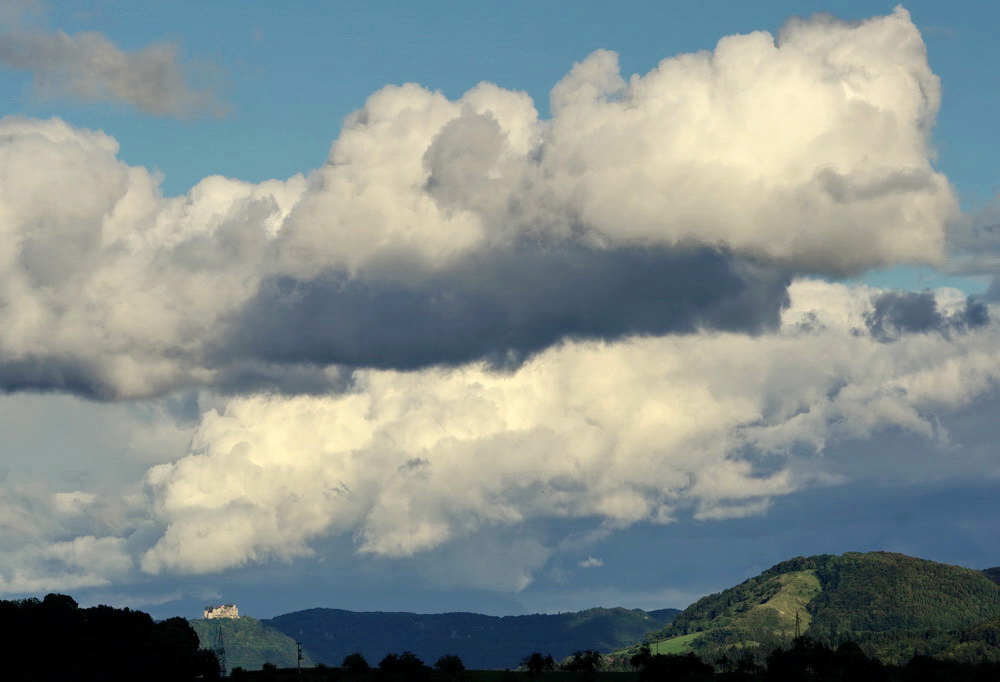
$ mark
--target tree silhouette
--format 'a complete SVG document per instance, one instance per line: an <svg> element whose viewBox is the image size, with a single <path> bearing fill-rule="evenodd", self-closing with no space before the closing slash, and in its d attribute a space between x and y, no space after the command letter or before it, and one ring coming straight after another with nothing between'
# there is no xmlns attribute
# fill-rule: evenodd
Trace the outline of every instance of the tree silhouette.
<svg viewBox="0 0 1000 682"><path fill-rule="evenodd" d="M595 673L601 667L602 661L602 655L597 650L586 650L584 651L576 651L568 662L562 665L562 669L569 672Z"/></svg>
<svg viewBox="0 0 1000 682"><path fill-rule="evenodd" d="M341 665L348 670L349 673L356 675L360 675L366 673L370 670L370 665L360 652L356 652L346 656Z"/></svg>
<svg viewBox="0 0 1000 682"><path fill-rule="evenodd" d="M412 652L406 651L401 654L389 653L381 660L378 666L380 673L393 679L406 680L426 680L430 674L430 668Z"/></svg>
<svg viewBox="0 0 1000 682"><path fill-rule="evenodd" d="M555 668L555 663L550 653L543 656L540 652L533 652L521 660L521 665L526 668L530 675L537 675L544 671L553 671Z"/></svg>
<svg viewBox="0 0 1000 682"><path fill-rule="evenodd" d="M140 679L152 682L219 678L218 662L213 652L200 650L198 637L185 618L172 618L157 624L145 612L102 606L81 609L71 596L50 593L42 600L0 601L0 629L5 635L0 641L0 659L4 666L4 679L31 680L104 680L111 682Z"/></svg>
<svg viewBox="0 0 1000 682"><path fill-rule="evenodd" d="M445 654L435 662L434 667L449 677L456 677L465 670L464 664L459 656L451 654Z"/></svg>
<svg viewBox="0 0 1000 682"><path fill-rule="evenodd" d="M639 651L628 659L630 664L633 668L640 670L644 669L652 659L651 649L648 644L644 644L639 647Z"/></svg>

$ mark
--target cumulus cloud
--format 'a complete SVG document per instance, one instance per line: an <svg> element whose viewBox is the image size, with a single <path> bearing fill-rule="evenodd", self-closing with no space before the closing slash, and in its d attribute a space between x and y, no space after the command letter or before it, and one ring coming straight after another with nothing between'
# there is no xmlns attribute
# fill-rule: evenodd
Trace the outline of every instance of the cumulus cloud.
<svg viewBox="0 0 1000 682"><path fill-rule="evenodd" d="M126 577L133 572L134 560L121 533L131 531L133 527L124 527L111 521L113 501L93 493L76 490L54 493L41 484L16 485L4 480L0 488L0 593L28 593L59 589L63 590L108 585L113 579Z"/></svg>
<svg viewBox="0 0 1000 682"><path fill-rule="evenodd" d="M947 455L947 468L962 471L964 458L982 459L982 475L995 475L995 465L977 449L962 454L963 432L947 433L940 420L995 390L1000 373L996 323L937 328L899 328L890 343L873 332L868 323L886 291L800 279L792 285L780 328L753 336L724 332L565 343L537 354L515 372L497 373L483 363L409 371L358 369L348 391L330 395L257 394L220 400L201 417L187 457L154 465L144 477L144 496L130 496L124 511L107 508L117 493L83 488L47 489L4 482L0 504L5 559L0 569L5 592L138 580L137 570L151 575L215 573L270 561L289 561L319 552L336 537L352 542L361 556L410 561L429 582L505 591L523 590L563 545L578 556L588 543L577 541L581 526L597 530L596 538L633 524L722 519L765 513L771 499L815 486L837 485L865 471L829 455L893 431ZM934 291L934 308L946 319L963 311L968 302L958 291ZM908 480L942 475L941 467L906 467ZM554 531L561 523L573 529L569 537Z"/></svg>
<svg viewBox="0 0 1000 682"><path fill-rule="evenodd" d="M362 555L422 562L433 575L488 589L521 590L558 549L560 538L521 537L517 557L502 563L489 538L513 538L534 522L563 521L596 524L598 535L638 523L721 519L764 513L775 496L841 481L819 458L829 443L866 438L893 427L943 445L949 440L934 418L994 388L998 372L996 330L986 305L946 291L907 295L800 279L804 273L844 275L895 263L939 261L956 202L946 179L931 167L930 133L940 97L919 33L901 7L890 15L851 25L825 17L792 21L778 33L726 37L711 51L668 58L644 76L621 77L615 54L598 50L552 89L551 120L541 120L527 95L482 83L455 101L413 84L383 88L347 120L324 165L307 175L255 184L219 177L206 178L181 197L163 197L154 173L119 161L115 139L56 120L0 119L0 251L0 388L6 391L62 391L100 400L138 399L198 388L223 394L198 420L191 448L175 461L160 457L142 479L144 493L117 514L98 514L108 493L76 486L31 493L17 486L0 509L21 537L0 572L2 590L35 584L92 584L131 572L201 574L310 555L324 538L351 538Z"/></svg>
<svg viewBox="0 0 1000 682"><path fill-rule="evenodd" d="M0 584L6 592L39 592L74 589L127 579L134 573L133 558L136 547L145 548L137 531L150 520L139 480L153 464L174 460L189 444L193 427L197 424L179 399L139 404L111 404L80 400L71 396L20 394L0 396L3 466L0 470ZM195 421L201 412L195 409Z"/></svg>
<svg viewBox="0 0 1000 682"><path fill-rule="evenodd" d="M598 51L579 64L552 90L552 119L541 120L527 95L482 83L455 101L412 84L379 90L346 122L324 166L308 175L256 184L208 177L182 197L164 198L152 172L120 162L114 139L55 120L0 120L2 238L13 247L0 256L0 385L6 390L56 390L102 399L142 398L198 385L237 393L272 388L294 394L342 389L356 367L408 369L481 360L511 368L558 342L712 330L757 333L776 326L793 272L854 273L873 266L940 258L944 225L956 208L947 180L930 167L929 133L938 105L938 82L927 66L923 43L904 9L892 14L855 25L824 18L792 22L775 38L765 33L725 37L713 51L668 58L646 76L620 77L614 53Z"/></svg>
<svg viewBox="0 0 1000 682"><path fill-rule="evenodd" d="M32 75L37 94L47 97L69 97L89 102L106 101L128 105L154 115L183 117L203 113L222 113L213 90L191 86L191 67L181 63L177 44L157 43L133 52L124 51L99 32L85 32L72 35L24 25L32 3L13 3L14 7L0 15L0 67L12 70L27 71Z"/></svg>
<svg viewBox="0 0 1000 682"><path fill-rule="evenodd" d="M755 336L721 333L564 344L539 354L514 373L494 373L482 364L411 372L358 370L352 390L333 396L257 395L230 400L224 411L205 414L189 457L152 468L145 481L165 533L141 559L144 571L203 572L310 553L317 537L353 535L359 553L404 558L451 545L486 529L512 529L539 519L594 519L610 530L641 522L667 523L685 517L713 520L763 513L774 496L845 480L826 472L821 456L829 443L869 438L892 427L944 446L948 439L934 417L993 389L1000 377L995 325L956 325L947 336L930 329L901 329L891 345L869 331L868 321L886 292L811 281L796 282L780 330ZM941 290L934 309L954 307L955 293Z"/></svg>
<svg viewBox="0 0 1000 682"><path fill-rule="evenodd" d="M0 574L0 593L37 593L52 590L66 591L83 588L106 586L114 579L126 576L132 567L132 558L124 551L124 539L111 537L80 536L71 540L28 548L10 557L16 562L8 577Z"/></svg>

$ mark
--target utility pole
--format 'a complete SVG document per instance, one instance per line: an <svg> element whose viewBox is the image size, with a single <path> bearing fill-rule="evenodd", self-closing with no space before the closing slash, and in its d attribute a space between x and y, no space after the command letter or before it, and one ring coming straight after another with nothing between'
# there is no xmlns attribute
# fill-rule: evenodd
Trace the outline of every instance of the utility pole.
<svg viewBox="0 0 1000 682"><path fill-rule="evenodd" d="M303 659L302 646L300 642L296 640L297 654L297 668L299 681L302 677L301 672L301 664Z"/></svg>
<svg viewBox="0 0 1000 682"><path fill-rule="evenodd" d="M800 615L798 610L796 610L795 615L795 638L801 637L800 620Z"/></svg>
<svg viewBox="0 0 1000 682"><path fill-rule="evenodd" d="M227 677L227 669L226 658L222 628L222 621L226 619L219 619L219 622L216 635L215 644L213 648L219 664L222 677Z"/></svg>

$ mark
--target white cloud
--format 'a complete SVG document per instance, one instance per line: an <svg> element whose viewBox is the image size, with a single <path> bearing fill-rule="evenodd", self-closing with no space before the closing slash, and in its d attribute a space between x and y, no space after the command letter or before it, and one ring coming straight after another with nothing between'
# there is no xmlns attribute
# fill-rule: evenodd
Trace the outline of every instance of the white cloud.
<svg viewBox="0 0 1000 682"><path fill-rule="evenodd" d="M309 552L311 540L330 534L353 534L359 552L388 557L406 557L443 547L486 530L512 528L539 519L597 519L613 530L639 522L668 522L687 512L705 521L764 513L772 497L845 480L840 473L827 473L821 454L830 442L868 438L891 427L946 444L934 415L957 408L996 385L1000 370L994 325L945 334L933 330L905 335L887 344L866 331L866 315L881 292L805 280L795 285L781 331L755 337L720 333L629 340L616 343L568 343L541 354L514 373L495 373L479 365L411 372L357 371L353 389L341 395L306 397L262 395L233 398L222 413L206 413L189 457L153 468L146 478L157 516L167 531L143 558L144 571L211 571L272 558L292 558ZM942 305L951 305L951 292L941 291Z"/></svg>
<svg viewBox="0 0 1000 682"><path fill-rule="evenodd" d="M938 105L938 81L928 68L923 42L904 9L853 26L822 18L789 23L776 40L766 33L726 37L713 51L668 58L647 75L622 80L613 54L599 50L553 88L553 119L542 122L527 95L482 83L455 102L413 84L381 89L347 120L324 166L305 177L254 184L218 177L206 178L183 197L163 198L153 173L120 162L113 138L56 121L0 120L0 236L12 247L0 255L0 383L6 390L61 390L101 399L142 398L192 386L313 393L339 388L351 366L409 369L485 358L509 366L565 338L603 338L715 329L757 332L775 323L785 295L786 270L844 273L887 264L940 259L945 225L957 207L946 178L932 170L928 136ZM58 56L78 49L111 50L97 37L47 37Z"/></svg>
<svg viewBox="0 0 1000 682"><path fill-rule="evenodd" d="M106 586L114 579L127 576L132 567L132 559L125 550L125 542L122 538L106 537L80 536L71 540L38 545L23 550L8 559L14 564L6 576L0 573L0 593L39 593L49 591L67 591L83 588Z"/></svg>
<svg viewBox="0 0 1000 682"><path fill-rule="evenodd" d="M592 568L599 567L603 566L603 560L591 556L586 559L579 562L578 566L582 568Z"/></svg>
<svg viewBox="0 0 1000 682"><path fill-rule="evenodd" d="M382 251L384 261L404 246L439 264L469 248L501 244L522 235L563 240L581 230L590 243L660 245L712 244L798 267L845 273L894 262L937 260L941 254L944 221L956 212L956 202L945 178L931 169L928 138L939 104L939 82L927 65L924 46L906 11L899 7L892 15L853 25L820 18L789 23L776 40L764 32L724 38L713 51L668 58L646 76L622 80L614 53L600 50L578 65L552 91L552 121L539 125L529 99L484 83L455 103L413 85L380 90L347 124L312 192L291 218L286 235L287 255L315 267L343 267L355 272ZM390 192L398 199L379 202Z"/></svg>
<svg viewBox="0 0 1000 682"><path fill-rule="evenodd" d="M206 573L311 554L325 536L351 536L360 554L413 561L444 582L491 589L522 590L559 547L560 538L520 537L514 554L499 545L533 522L587 521L606 533L637 523L729 518L764 513L773 497L844 479L820 457L829 443L868 438L891 427L946 445L935 418L994 388L999 368L995 325L971 323L970 304L948 291L896 299L874 290L801 280L786 289L788 271L843 274L892 263L938 260L956 201L946 179L930 167L929 134L940 96L919 35L904 9L854 26L822 18L789 23L776 40L764 33L724 38L713 51L667 59L645 77L621 78L614 54L599 50L553 89L552 120L541 122L529 97L482 83L455 102L413 84L381 89L347 121L324 166L308 175L257 184L207 177L183 197L164 198L153 173L120 162L115 139L56 120L0 119L0 238L12 247L0 252L0 389L65 391L103 400L149 398L196 386L232 393L203 414L186 455L175 461L163 452L190 432L168 419L128 432L134 444L146 443L144 500L122 481L111 491L75 484L53 489L7 482L0 508L12 558L0 567L0 590L15 591L38 585L100 585L125 574ZM109 49L96 38L64 38L71 49ZM121 508L107 501L125 490Z"/></svg>
<svg viewBox="0 0 1000 682"><path fill-rule="evenodd" d="M612 343L567 343L544 352L513 373L498 373L478 364L409 372L370 370L356 371L352 388L342 394L298 397L265 394L219 399L202 417L187 457L153 466L145 477L146 499L129 497L122 509L109 504L119 493L91 487L50 491L6 480L0 506L7 560L0 568L4 591L105 584L109 580L138 579L135 568L149 574L201 574L313 554L330 537L354 538L356 552L388 560L409 559L429 583L506 591L523 590L554 553L584 549L587 543L529 530L566 521L599 526L598 537L638 522L669 523L691 516L705 521L764 513L773 497L866 475L826 456L830 445L857 442L898 428L948 456L947 468L996 475L995 465L977 451L962 452L963 433L944 433L937 420L995 388L1000 371L996 325L905 333L886 343L867 330L878 290L812 281L797 281L780 330L754 337L724 333L630 339ZM883 471L899 468L911 482L942 475L943 467L908 466L906 453L881 453ZM956 309L954 292L942 289L935 297L942 310ZM108 549L107 564L90 555Z"/></svg>

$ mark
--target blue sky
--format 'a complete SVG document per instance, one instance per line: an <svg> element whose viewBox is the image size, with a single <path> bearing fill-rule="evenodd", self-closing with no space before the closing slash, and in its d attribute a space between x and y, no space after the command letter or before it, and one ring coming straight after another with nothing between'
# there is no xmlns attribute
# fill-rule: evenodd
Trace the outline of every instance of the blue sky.
<svg viewBox="0 0 1000 682"><path fill-rule="evenodd" d="M92 1L12 4L0 16L0 100L3 104L0 199L9 252L1 262L0 463L0 597L66 591L81 601L134 606L161 616L197 614L203 603L233 601L260 618L314 605L367 610L466 610L502 614L607 606L680 607L794 555L884 549L980 568L997 565L996 353L997 191L997 10L989 3L879 2L543 3L222 3ZM723 37L778 30L795 15L786 40Z"/></svg>
<svg viewBox="0 0 1000 682"><path fill-rule="evenodd" d="M499 3L438 2L390 7L377 3L327 3L295 2L259 5L236 12L226 3L109 1L54 3L47 8L48 25L66 32L99 31L128 51L162 40L179 42L185 59L206 63L202 76L215 84L230 114L178 122L142 116L117 106L77 106L70 102L33 99L28 74L8 74L3 83L4 97L19 112L37 116L72 115L75 123L108 131L122 143L122 155L128 162L158 168L165 174L164 191L180 194L206 175L218 173L255 181L307 171L321 164L343 118L383 85L416 82L455 98L482 80L529 93L545 116L549 90L573 65L598 48L619 52L623 74L646 73L665 57L712 48L721 36L758 30L776 31L789 16L826 12L850 21L892 11L892 2L772 2L754 5L738 2L713 2L699 6L683 3L635 2L616 9L599 2ZM975 207L989 201L996 192L997 162L986 141L996 137L996 91L984 85L998 78L993 36L998 20L991 2L961 2L946 6L929 1L905 3L923 32L932 68L944 81L945 93L934 137L940 166L960 189L964 201Z"/></svg>

